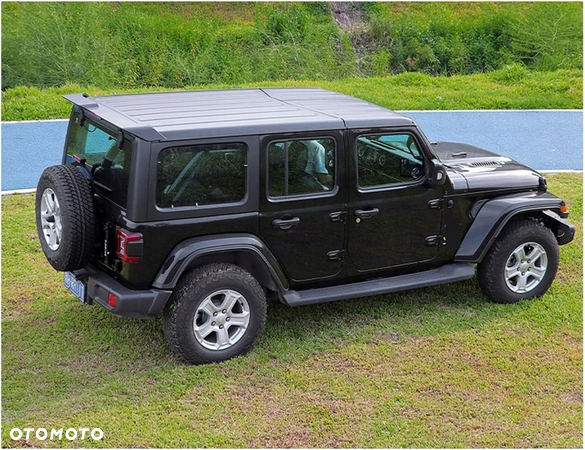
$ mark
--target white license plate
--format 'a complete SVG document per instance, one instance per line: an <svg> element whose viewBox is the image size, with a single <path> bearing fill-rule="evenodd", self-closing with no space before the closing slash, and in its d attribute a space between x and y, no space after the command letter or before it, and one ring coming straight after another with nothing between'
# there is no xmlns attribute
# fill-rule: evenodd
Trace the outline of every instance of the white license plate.
<svg viewBox="0 0 585 450"><path fill-rule="evenodd" d="M76 278L75 274L69 272L65 272L64 279L64 284L82 303L86 303L85 297L85 293L86 287L85 282Z"/></svg>

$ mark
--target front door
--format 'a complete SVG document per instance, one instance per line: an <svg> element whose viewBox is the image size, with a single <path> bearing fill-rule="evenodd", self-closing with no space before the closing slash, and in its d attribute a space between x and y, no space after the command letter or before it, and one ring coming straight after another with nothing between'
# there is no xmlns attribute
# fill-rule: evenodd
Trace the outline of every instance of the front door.
<svg viewBox="0 0 585 450"><path fill-rule="evenodd" d="M263 136L260 143L262 166L260 234L291 279L295 281L304 281L337 275L343 265L346 209L343 178L345 173L339 157L343 143L343 135L341 130L314 134L274 136Z"/></svg>
<svg viewBox="0 0 585 450"><path fill-rule="evenodd" d="M425 186L425 161L430 157L423 152L423 142L413 128L400 131L363 130L348 132L351 156L350 171L350 207L348 213L348 253L351 260L359 271L367 271L410 265L434 259L440 244L442 187L432 188Z"/></svg>

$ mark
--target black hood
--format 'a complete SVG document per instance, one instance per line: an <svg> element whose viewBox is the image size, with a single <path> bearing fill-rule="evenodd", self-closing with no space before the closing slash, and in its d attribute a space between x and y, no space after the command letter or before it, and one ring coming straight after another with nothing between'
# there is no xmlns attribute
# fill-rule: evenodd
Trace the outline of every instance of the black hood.
<svg viewBox="0 0 585 450"><path fill-rule="evenodd" d="M468 191L503 190L509 189L514 190L523 188L530 189L542 189L545 182L543 177L536 171L512 159L481 148L466 144L449 142L432 142L432 149L443 165L445 165L456 190L464 189ZM466 188L461 181L461 176L466 181Z"/></svg>

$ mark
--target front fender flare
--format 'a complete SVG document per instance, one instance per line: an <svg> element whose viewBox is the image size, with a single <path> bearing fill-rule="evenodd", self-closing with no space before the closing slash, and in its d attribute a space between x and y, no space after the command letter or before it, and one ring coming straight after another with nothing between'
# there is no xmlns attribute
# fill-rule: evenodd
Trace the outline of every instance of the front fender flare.
<svg viewBox="0 0 585 450"><path fill-rule="evenodd" d="M194 266L199 258L214 254L220 254L244 252L248 253L266 269L278 289L282 292L289 288L288 279L273 254L261 240L252 234L241 233L236 234L226 234L188 239L180 243L172 250L156 277L152 286L158 289L173 289L184 272Z"/></svg>
<svg viewBox="0 0 585 450"><path fill-rule="evenodd" d="M454 262L480 262L483 258L496 238L507 223L515 216L520 213L549 210L560 211L562 200L551 193L545 192L529 192L498 197L488 201L481 207L463 240L454 258Z"/></svg>

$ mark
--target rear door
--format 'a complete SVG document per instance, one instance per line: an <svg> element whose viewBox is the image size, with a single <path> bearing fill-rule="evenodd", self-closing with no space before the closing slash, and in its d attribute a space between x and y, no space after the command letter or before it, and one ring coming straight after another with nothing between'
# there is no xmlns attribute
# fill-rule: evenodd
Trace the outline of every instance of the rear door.
<svg viewBox="0 0 585 450"><path fill-rule="evenodd" d="M342 268L344 253L344 240L346 211L343 154L343 133L339 131L314 133L263 136L260 143L262 172L260 218L260 233L291 279L295 281L304 281L336 275Z"/></svg>
<svg viewBox="0 0 585 450"><path fill-rule="evenodd" d="M115 228L120 218L127 215L128 196L131 179L130 174L136 162L135 150L139 141L128 133L122 135L112 125L100 120L96 121L80 115L79 108L75 106L69 125L63 160L63 164L72 164L79 165L82 161L86 168L79 171L87 178L92 174L96 225L96 244L93 261L103 264L106 269L114 270L116 266L114 249L116 244Z"/></svg>
<svg viewBox="0 0 585 450"><path fill-rule="evenodd" d="M426 162L429 158L425 151L424 142L414 129L374 129L349 131L349 137L351 161L350 166L350 204L348 222L348 252L351 260L359 271L368 271L412 265L433 259L437 253L440 244L442 187L427 187L425 183Z"/></svg>

